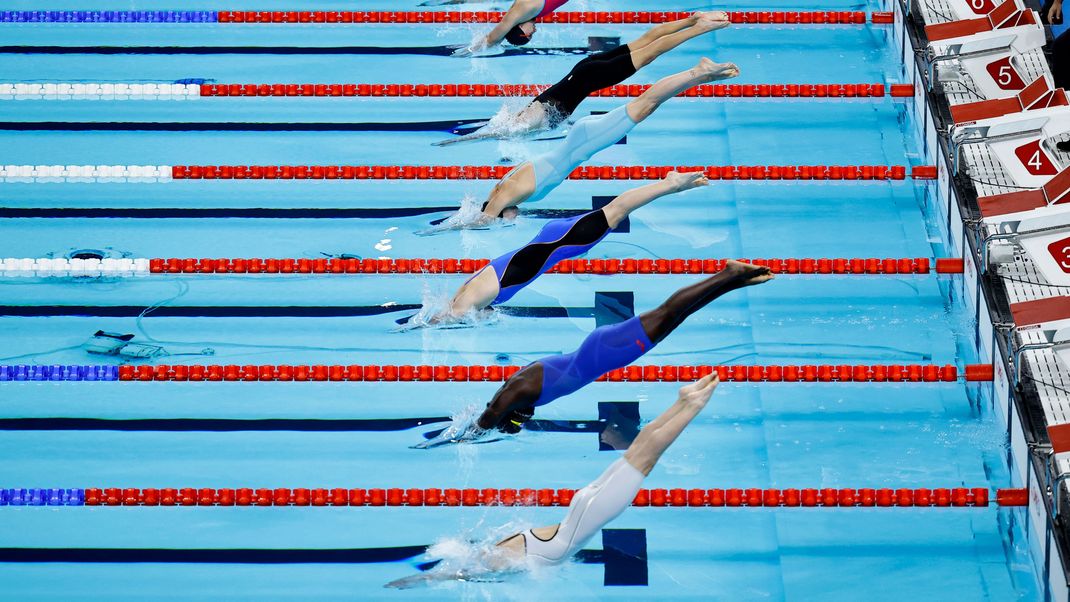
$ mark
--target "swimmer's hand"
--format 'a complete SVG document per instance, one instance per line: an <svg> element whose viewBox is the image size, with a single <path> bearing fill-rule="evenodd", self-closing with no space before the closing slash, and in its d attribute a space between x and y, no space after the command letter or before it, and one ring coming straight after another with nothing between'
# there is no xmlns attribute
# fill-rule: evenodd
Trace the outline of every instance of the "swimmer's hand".
<svg viewBox="0 0 1070 602"><path fill-rule="evenodd" d="M467 45L461 45L456 47L451 55L452 57L459 58L469 58L478 54L486 48L481 39L480 41Z"/></svg>
<svg viewBox="0 0 1070 602"><path fill-rule="evenodd" d="M447 232L465 230L487 230L496 220L504 222L506 220L497 220L497 218L480 213L476 218L466 219L461 218L456 214L437 224L430 228L414 232L418 236L433 236Z"/></svg>
<svg viewBox="0 0 1070 602"><path fill-rule="evenodd" d="M426 574L413 575L392 581L384 585L384 588L405 589L411 589L417 587L424 586L439 580L432 575Z"/></svg>
<svg viewBox="0 0 1070 602"><path fill-rule="evenodd" d="M450 56L457 58L466 58L470 57L478 51L473 45L459 45L453 46L449 46L453 51Z"/></svg>
<svg viewBox="0 0 1070 602"><path fill-rule="evenodd" d="M482 570L470 571L463 570L459 571L444 571L440 572L432 571L395 580L384 585L385 588L404 589L411 589L431 584L436 582L451 581L492 583L503 582L502 576L497 576L495 572L490 570Z"/></svg>
<svg viewBox="0 0 1070 602"><path fill-rule="evenodd" d="M448 232L464 230L488 230L490 226L477 224L455 223L444 222L427 229L421 230L414 232L415 235L423 237L434 236Z"/></svg>
<svg viewBox="0 0 1070 602"><path fill-rule="evenodd" d="M504 53L504 49L499 46L489 46L485 37L481 37L467 45L448 46L455 50L450 56L458 58L465 58L497 55Z"/></svg>
<svg viewBox="0 0 1070 602"><path fill-rule="evenodd" d="M478 442L486 436L489 431L478 427L474 423L466 425L455 423L443 430L442 432L430 439L410 447L412 449L430 449L450 444L467 443L474 443Z"/></svg>
<svg viewBox="0 0 1070 602"><path fill-rule="evenodd" d="M440 147L461 143L494 139L503 140L514 138L502 129L487 126L468 134L432 143L433 146Z"/></svg>

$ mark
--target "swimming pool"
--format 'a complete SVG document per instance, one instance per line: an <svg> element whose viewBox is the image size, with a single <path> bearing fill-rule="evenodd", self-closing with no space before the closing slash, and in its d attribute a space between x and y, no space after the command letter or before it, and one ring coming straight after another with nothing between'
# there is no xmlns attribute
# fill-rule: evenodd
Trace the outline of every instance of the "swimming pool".
<svg viewBox="0 0 1070 602"><path fill-rule="evenodd" d="M560 507L408 506L358 507L12 507L0 508L5 592L27 599L77 593L91 598L328 596L527 599L545 596L782 599L933 598L1036 599L1039 593L1020 508L631 508L586 547L602 551L547 574L400 592L381 589L384 582L415 572L424 546L445 538L477 537L502 525L553 523ZM600 448L601 418L636 411L647 420L669 405L679 384L668 382L599 382L538 411L548 430L493 444L421 451L407 449L464 406L484 403L499 385L493 382L1 382L0 486L12 488L380 488L582 488L617 456ZM698 276L685 274L545 275L510 301L516 310L479 329L391 332L410 305L445 297L468 276L461 274L156 274L133 278L32 278L4 275L0 330L6 334L0 364L114 364L79 347L98 330L128 334L167 351L157 364L521 366L543 355L571 350L598 322L651 307ZM636 184L620 180L567 181L513 228L417 237L466 195L484 196L492 180L307 180L10 178L5 181L0 257L60 257L87 248L115 258L260 258L491 258L528 241L549 214L592 208L592 197L613 196ZM959 381L892 383L725 382L710 407L672 448L644 485L651 489L1012 487L1004 430L996 425L986 385ZM500 98L230 98L0 100L0 165L503 165L531 157L555 141L430 147L448 135L435 125L387 133L383 124L463 120L490 116L503 105ZM971 364L973 325L962 310L954 274L784 275L762 288L734 293L697 314L642 361L652 365ZM924 179L874 181L716 181L708 188L658 201L631 216L629 231L610 235L588 258L940 258L948 255ZM728 165L917 166L929 162L903 98L673 99L591 165ZM577 56L538 55L465 60L434 56L345 54L66 54L0 53L0 81L9 82L410 83L550 83L567 71ZM753 26L723 30L675 49L629 81L646 84L709 56L741 65L740 84L897 84L902 68L883 26ZM425 46L467 42L471 25L3 24L5 44L47 46ZM636 36L638 25L544 26L536 45L569 48L586 46L588 36ZM142 129L69 131L72 123L236 123L227 131L146 131ZM264 123L336 124L306 130L251 131ZM584 10L644 10L639 2L590 2ZM116 6L87 1L52 4L55 10L112 10ZM611 110L625 100L593 97L579 112ZM288 10L278 2L238 2L227 9ZM360 10L399 10L397 3L373 0ZM782 2L727 9L798 9ZM317 2L317 9L348 10L342 2ZM174 9L159 2L138 2L136 9ZM829 2L821 9L856 10L855 4ZM46 130L17 123L60 122ZM182 10L214 10L200 1ZM663 10L694 8L669 1Z"/></svg>

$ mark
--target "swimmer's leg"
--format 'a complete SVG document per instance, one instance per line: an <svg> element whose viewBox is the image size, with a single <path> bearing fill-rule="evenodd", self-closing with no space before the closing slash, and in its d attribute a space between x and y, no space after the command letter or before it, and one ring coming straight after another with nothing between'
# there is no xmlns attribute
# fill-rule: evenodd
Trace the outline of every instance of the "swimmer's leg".
<svg viewBox="0 0 1070 602"><path fill-rule="evenodd" d="M707 58L703 58L699 65L693 68L659 80L646 91L627 105L627 112L632 121L638 123L650 116L662 103L694 86L712 81L732 78L739 75L739 70L737 66L731 63L717 64Z"/></svg>
<svg viewBox="0 0 1070 602"><path fill-rule="evenodd" d="M695 13L687 18L665 23L658 24L648 30L641 36L635 40L628 43L633 52L641 49L661 38L675 33L693 26L698 22L699 14Z"/></svg>
<svg viewBox="0 0 1070 602"><path fill-rule="evenodd" d="M576 492L565 519L558 525L533 529L531 533L543 541L537 545L528 547L528 554L532 559L549 563L559 563L570 557L600 530L630 506L646 477L665 451L706 405L717 383L715 374L680 388L678 399L670 408L641 431L622 458L613 463L601 476L589 485Z"/></svg>
<svg viewBox="0 0 1070 602"><path fill-rule="evenodd" d="M664 180L624 192L602 208L610 228L615 228L634 211L663 196L708 184L708 181L701 172L692 172L686 173L670 172Z"/></svg>
<svg viewBox="0 0 1070 602"><path fill-rule="evenodd" d="M722 271L707 279L679 290L658 307L640 315L640 321L645 332L652 343L659 343L689 316L722 295L742 287L759 284L773 278L771 271L767 268L730 260Z"/></svg>
<svg viewBox="0 0 1070 602"><path fill-rule="evenodd" d="M628 43L632 50L631 57L635 69L639 69L653 62L656 58L695 37L727 26L730 22L717 20L707 17L693 16L694 22L690 27L683 27L674 33L666 33L648 41L640 46L643 37L635 43ZM677 21L666 25L672 25L681 21Z"/></svg>
<svg viewBox="0 0 1070 602"><path fill-rule="evenodd" d="M645 475L649 474L664 452L674 442L687 426L705 407L718 382L715 372L694 383L681 387L677 401L656 419L644 427L625 453L624 458L634 467Z"/></svg>

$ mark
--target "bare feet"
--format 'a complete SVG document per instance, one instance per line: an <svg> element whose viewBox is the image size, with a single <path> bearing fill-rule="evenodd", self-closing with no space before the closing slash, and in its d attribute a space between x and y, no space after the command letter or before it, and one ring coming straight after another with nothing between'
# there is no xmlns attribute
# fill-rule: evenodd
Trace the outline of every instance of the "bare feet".
<svg viewBox="0 0 1070 602"><path fill-rule="evenodd" d="M768 281L773 278L773 274L769 268L741 262L734 260L728 260L722 273L733 274L733 280L738 280L738 286L750 286L760 284Z"/></svg>
<svg viewBox="0 0 1070 602"><path fill-rule="evenodd" d="M714 391L720 382L715 371L693 383L684 386L679 389L678 397L678 401L684 404L695 406L700 410L705 407Z"/></svg>
<svg viewBox="0 0 1070 602"><path fill-rule="evenodd" d="M671 188L673 192L681 192L708 185L709 181L705 176L703 172L681 172L673 171L666 175L664 180Z"/></svg>
<svg viewBox="0 0 1070 602"><path fill-rule="evenodd" d="M738 66L733 63L716 63L709 58L703 57L695 70L706 82L729 79L739 76L740 72Z"/></svg>
<svg viewBox="0 0 1070 602"><path fill-rule="evenodd" d="M695 26L701 31L707 32L722 29L727 27L731 24L728 14L723 11L709 11L697 13L697 19Z"/></svg>

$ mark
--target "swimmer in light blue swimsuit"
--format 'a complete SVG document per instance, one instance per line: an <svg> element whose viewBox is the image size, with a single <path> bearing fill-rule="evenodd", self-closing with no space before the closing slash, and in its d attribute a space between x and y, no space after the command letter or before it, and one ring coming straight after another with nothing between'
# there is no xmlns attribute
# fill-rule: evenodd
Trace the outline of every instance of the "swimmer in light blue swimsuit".
<svg viewBox="0 0 1070 602"><path fill-rule="evenodd" d="M725 269L709 278L679 290L657 308L620 323L601 327L591 332L576 351L542 358L528 365L508 379L496 393L481 416L461 434L448 430L438 437L416 447L427 448L449 443L478 440L493 428L508 434L517 433L534 414L534 408L575 392L611 370L622 368L636 361L664 339L689 316L719 297L733 290L766 282L773 277L770 269L730 260Z"/></svg>
<svg viewBox="0 0 1070 602"><path fill-rule="evenodd" d="M568 177L574 169L600 151L618 142L638 124L651 115L662 103L696 85L739 76L738 67L731 63L718 64L704 57L698 65L686 71L661 79L641 95L625 105L605 114L584 117L575 123L562 143L554 149L516 167L497 184L488 198L481 215L473 222L453 226L461 228L483 226L500 217L509 218L508 210L524 202L541 200Z"/></svg>
<svg viewBox="0 0 1070 602"><path fill-rule="evenodd" d="M518 292L560 261L584 254L600 241L634 211L663 196L707 185L708 181L702 172L670 172L664 180L627 191L600 209L575 217L549 221L532 241L523 247L505 254L493 260L464 284L453 298L448 310L432 319L433 324L462 319L472 312L508 301Z"/></svg>

